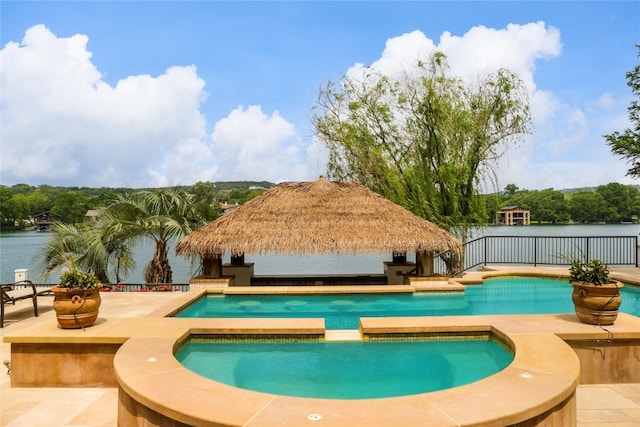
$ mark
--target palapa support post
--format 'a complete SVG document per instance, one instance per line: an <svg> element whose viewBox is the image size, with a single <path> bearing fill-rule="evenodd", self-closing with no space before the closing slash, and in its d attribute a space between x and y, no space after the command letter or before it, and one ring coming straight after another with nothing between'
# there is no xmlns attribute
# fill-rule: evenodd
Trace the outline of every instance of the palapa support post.
<svg viewBox="0 0 640 427"><path fill-rule="evenodd" d="M392 251L392 262L396 264L403 264L407 262L407 259L406 252L398 252L394 251L393 253Z"/></svg>
<svg viewBox="0 0 640 427"><path fill-rule="evenodd" d="M412 274L415 270L415 263L411 262L407 262L406 252L392 251L392 262L384 261L384 272L387 277L387 284L392 285L400 285L405 284L407 275Z"/></svg>
<svg viewBox="0 0 640 427"><path fill-rule="evenodd" d="M203 256L203 278L222 278L222 255L217 254L213 256Z"/></svg>
<svg viewBox="0 0 640 427"><path fill-rule="evenodd" d="M244 252L240 253L231 253L230 264L222 264L222 274L226 277L233 277L233 286L251 286L251 280L254 274L254 263L245 263Z"/></svg>
<svg viewBox="0 0 640 427"><path fill-rule="evenodd" d="M231 265L236 265L234 266L243 265L245 264L244 256L244 253L240 253L242 254L232 254L230 260Z"/></svg>
<svg viewBox="0 0 640 427"><path fill-rule="evenodd" d="M434 268L433 253L429 252L422 251L418 251L416 254L416 275L422 277L432 276L434 273Z"/></svg>

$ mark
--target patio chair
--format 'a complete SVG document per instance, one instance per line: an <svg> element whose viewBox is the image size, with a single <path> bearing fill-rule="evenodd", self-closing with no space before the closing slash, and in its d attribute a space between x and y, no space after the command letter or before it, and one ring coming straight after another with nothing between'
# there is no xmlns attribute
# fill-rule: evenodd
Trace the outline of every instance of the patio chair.
<svg viewBox="0 0 640 427"><path fill-rule="evenodd" d="M15 305L16 301L27 299L32 299L34 314L37 318L38 314L37 297L46 293L50 292L50 288L38 291L34 284L28 280L17 282L7 285L0 286L0 294L1 298L0 311L0 328L4 328L5 306L7 304Z"/></svg>

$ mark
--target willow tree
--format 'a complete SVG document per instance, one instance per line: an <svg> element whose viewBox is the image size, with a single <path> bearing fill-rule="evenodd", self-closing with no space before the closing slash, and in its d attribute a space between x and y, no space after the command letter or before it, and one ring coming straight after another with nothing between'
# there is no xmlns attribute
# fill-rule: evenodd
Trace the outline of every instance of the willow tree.
<svg viewBox="0 0 640 427"><path fill-rule="evenodd" d="M414 70L405 72L398 78L383 75L370 68L360 77L343 77L338 84L329 81L320 91L312 120L318 137L329 150L328 175L334 179L357 181L417 214L447 229L455 225L462 227L462 240L466 242L468 225L487 218L479 192L488 183L495 183L497 162L507 147L520 141L530 132L531 121L528 95L521 78L506 69L500 69L481 77L473 84L450 75L445 54L435 52L426 63L419 62Z"/></svg>
<svg viewBox="0 0 640 427"><path fill-rule="evenodd" d="M144 280L148 283L172 283L172 272L168 257L169 244L171 240L178 240L205 223L204 219L199 215L190 199L184 191L161 189L152 191L140 191L132 193L120 194L105 208L101 212L99 226L105 236L124 236L131 241L143 238L151 239L155 244L155 251L153 257L144 269Z"/></svg>
<svg viewBox="0 0 640 427"><path fill-rule="evenodd" d="M640 65L636 65L633 70L626 73L627 83L636 97L631 103L628 109L629 120L634 127L625 129L622 133L617 131L605 136L607 143L614 154L626 159L631 166L627 172L627 176L640 178L640 75ZM635 45L638 49L638 56L640 56L640 45Z"/></svg>

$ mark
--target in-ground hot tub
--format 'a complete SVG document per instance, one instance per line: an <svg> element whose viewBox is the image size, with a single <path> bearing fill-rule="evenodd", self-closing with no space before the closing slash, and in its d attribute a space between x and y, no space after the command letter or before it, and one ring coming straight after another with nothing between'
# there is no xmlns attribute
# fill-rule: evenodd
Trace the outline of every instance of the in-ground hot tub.
<svg viewBox="0 0 640 427"><path fill-rule="evenodd" d="M143 419L147 425L187 425L220 426L322 425L327 426L380 425L423 426L426 419L434 426L467 425L575 425L575 390L578 384L580 365L575 353L559 338L552 334L505 334L472 318L448 319L444 326L441 319L417 318L382 318L361 320L361 331L365 339L379 332L387 335L402 334L422 328L430 337L442 333L488 333L505 343L515 354L513 361L498 373L468 384L438 391L375 399L330 399L288 396L242 389L208 379L187 369L174 356L191 335L242 334L255 334L261 326L269 336L275 333L269 322L276 322L283 328L284 319L260 319L260 327L254 322L251 328L231 327L234 321L226 320L224 328L187 328L168 338L130 338L115 356L114 367L120 385L118 418L120 425L132 425ZM290 319L287 334L296 334L296 327L302 328L322 319ZM235 319L246 326L251 319ZM410 322L410 328L403 327L403 322Z"/></svg>
<svg viewBox="0 0 640 427"><path fill-rule="evenodd" d="M388 335L367 341L331 342L310 338L289 338L285 336L266 338L258 335L240 337L224 335L192 336L177 352L176 357L187 368L210 379L239 388L280 395L332 399L363 399L395 397L441 390L474 382L499 372L512 362L514 353L487 332L470 334L427 334L398 336Z"/></svg>

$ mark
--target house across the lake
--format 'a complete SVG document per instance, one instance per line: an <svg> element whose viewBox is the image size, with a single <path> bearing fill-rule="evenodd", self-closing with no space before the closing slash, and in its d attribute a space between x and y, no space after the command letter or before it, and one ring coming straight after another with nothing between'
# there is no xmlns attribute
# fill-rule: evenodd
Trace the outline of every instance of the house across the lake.
<svg viewBox="0 0 640 427"><path fill-rule="evenodd" d="M530 225L530 211L522 208L518 206L507 206L496 212L496 216L495 225Z"/></svg>
<svg viewBox="0 0 640 427"><path fill-rule="evenodd" d="M56 223L60 222L60 216L57 215L49 211L46 211L39 214L33 216L33 229L37 231L50 231L51 227Z"/></svg>

